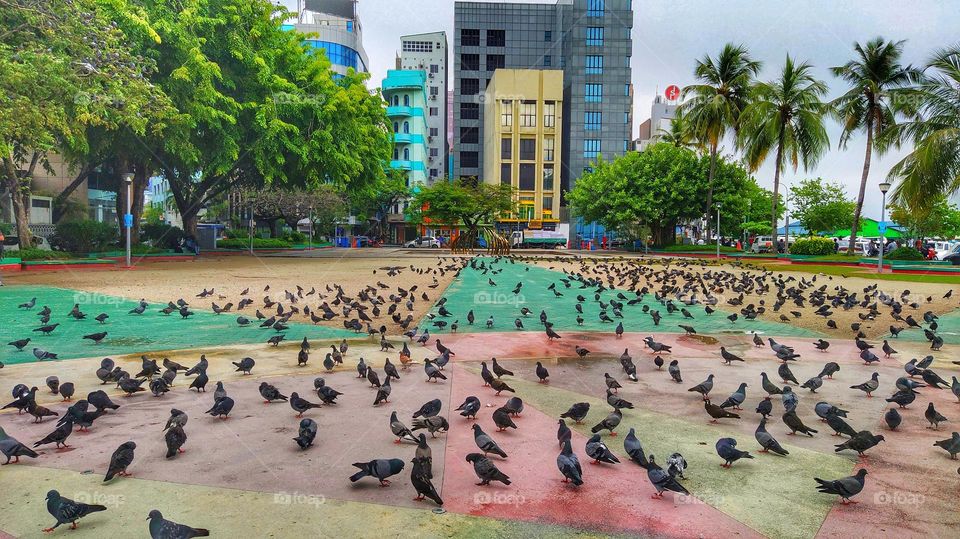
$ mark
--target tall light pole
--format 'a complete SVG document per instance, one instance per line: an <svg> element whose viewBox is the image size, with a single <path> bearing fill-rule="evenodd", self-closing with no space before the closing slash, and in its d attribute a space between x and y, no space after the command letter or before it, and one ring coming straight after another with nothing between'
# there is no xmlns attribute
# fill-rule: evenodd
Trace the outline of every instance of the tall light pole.
<svg viewBox="0 0 960 539"><path fill-rule="evenodd" d="M885 217L886 195L892 185L888 182L884 181L879 185L882 195L881 219L879 227L881 236L880 243L880 251L878 259L878 273L883 273L883 259L885 247L885 238L886 230Z"/></svg>
<svg viewBox="0 0 960 539"><path fill-rule="evenodd" d="M131 268L131 239L133 222L132 209L132 193L133 173L124 173L123 179L126 189L126 212L124 216L124 225L126 229L126 254L125 259L127 268Z"/></svg>
<svg viewBox="0 0 960 539"><path fill-rule="evenodd" d="M720 213L721 205L717 203L717 220L716 233L717 237L716 242L716 256L719 261L720 257Z"/></svg>
<svg viewBox="0 0 960 539"><path fill-rule="evenodd" d="M249 251L252 256L254 253L253 243L255 227L254 211L252 202L250 202L248 206L248 214L249 222L248 220Z"/></svg>
<svg viewBox="0 0 960 539"><path fill-rule="evenodd" d="M309 218L308 216L309 223L308 250L312 250L313 226L313 207L312 204L309 208Z"/></svg>

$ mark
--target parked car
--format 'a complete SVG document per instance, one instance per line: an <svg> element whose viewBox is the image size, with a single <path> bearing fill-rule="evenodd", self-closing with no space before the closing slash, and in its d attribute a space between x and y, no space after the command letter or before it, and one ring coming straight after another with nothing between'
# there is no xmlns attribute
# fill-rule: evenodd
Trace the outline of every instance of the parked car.
<svg viewBox="0 0 960 539"><path fill-rule="evenodd" d="M751 246L750 251L754 253L768 253L776 251L773 245L772 237L768 236L760 236L755 238L754 242Z"/></svg>
<svg viewBox="0 0 960 539"><path fill-rule="evenodd" d="M941 255L940 251L937 254L937 260L948 261L955 265L960 265L960 243L958 243L953 246L953 248L945 254Z"/></svg>
<svg viewBox="0 0 960 539"><path fill-rule="evenodd" d="M419 248L423 247L432 248L441 248L441 242L437 238L429 236L424 237L419 237L413 240L404 243L404 248Z"/></svg>
<svg viewBox="0 0 960 539"><path fill-rule="evenodd" d="M935 255L937 260L945 260L945 257L949 255L960 251L960 242L948 241L933 241L933 247L936 253Z"/></svg>

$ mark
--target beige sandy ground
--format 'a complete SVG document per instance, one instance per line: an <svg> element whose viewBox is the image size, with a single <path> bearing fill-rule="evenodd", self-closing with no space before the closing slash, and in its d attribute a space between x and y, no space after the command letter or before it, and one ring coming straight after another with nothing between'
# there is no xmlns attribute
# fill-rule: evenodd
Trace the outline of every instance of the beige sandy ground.
<svg viewBox="0 0 960 539"><path fill-rule="evenodd" d="M800 279L814 281L816 289L826 283L828 293L835 292L835 287L841 286L863 297L863 289L880 282L880 292L899 298L902 292L909 291L907 303L916 302L919 306L915 309L905 305L903 315L911 314L922 323L922 314L928 311L940 315L954 311L960 306L960 295L955 294L951 299L943 300L943 295L951 289L950 285L934 283L879 281L858 277L846 277L812 274L808 272L774 270L765 272L775 277L782 275L784 279L795 278L797 282L790 282L788 286L796 285ZM881 338L889 334L889 326L893 324L905 327L904 323L893 320L890 316L890 309L881 304L877 307L881 315L873 321L861 321L857 314L865 314L869 311L858 307L845 311L836 308L831 318L837 322L838 330L828 328L823 317L813 315L814 307L798 308L790 301L777 312L773 312L772 306L776 299L776 289L770 279L771 292L768 296L745 295L743 305L753 303L758 307L761 300L765 300L768 309L760 318L768 321L782 323L779 315L784 314L791 319L790 324L841 338L853 338L857 333L850 328L852 323L862 323L861 328L868 338ZM626 270L629 264L648 265L658 271L667 268L675 268L700 274L709 271L728 271L739 275L745 272L755 275L762 271L729 264L716 264L710 261L666 258L621 257L583 258L550 255L525 257L528 262L550 269L578 273L590 277L606 277L609 268L618 267ZM721 298L720 309L736 312L740 308L726 304L726 299L737 295L728 290L714 295ZM659 288L662 284L641 279L641 285L646 284L652 290ZM801 312L800 318L795 318L789 311ZM677 286L682 286L684 282L677 280Z"/></svg>

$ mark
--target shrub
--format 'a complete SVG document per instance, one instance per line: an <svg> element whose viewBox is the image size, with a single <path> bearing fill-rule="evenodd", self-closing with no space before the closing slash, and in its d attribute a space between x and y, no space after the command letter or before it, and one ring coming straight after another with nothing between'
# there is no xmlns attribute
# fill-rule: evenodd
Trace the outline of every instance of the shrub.
<svg viewBox="0 0 960 539"><path fill-rule="evenodd" d="M4 234L6 237L6 235L10 235L12 234L13 228L12 224L8 223L0 222L0 233Z"/></svg>
<svg viewBox="0 0 960 539"><path fill-rule="evenodd" d="M12 257L18 257L24 261L58 260L69 259L73 257L68 253L32 248L22 249L18 251L8 252L8 255Z"/></svg>
<svg viewBox="0 0 960 539"><path fill-rule="evenodd" d="M184 236L184 232L180 228L163 223L149 223L142 226L140 235L141 241L149 241L155 247L162 249L175 249L181 242Z"/></svg>
<svg viewBox="0 0 960 539"><path fill-rule="evenodd" d="M253 238L253 247L256 249L275 249L292 248L292 243L282 239L258 238ZM248 249L250 245L250 238L237 238L235 239L229 239L219 240L217 243L218 248L227 249Z"/></svg>
<svg viewBox="0 0 960 539"><path fill-rule="evenodd" d="M102 223L90 220L60 222L56 227L55 232L49 239L51 245L54 249L79 254L102 251L109 245L117 240L117 229L113 223Z"/></svg>
<svg viewBox="0 0 960 539"><path fill-rule="evenodd" d="M809 238L801 238L796 240L794 244L790 247L790 254L799 255L823 255L834 254L835 250L835 244L833 240L829 238L815 237Z"/></svg>
<svg viewBox="0 0 960 539"><path fill-rule="evenodd" d="M900 247L885 256L890 260L924 260L925 258L917 249L910 247Z"/></svg>
<svg viewBox="0 0 960 539"><path fill-rule="evenodd" d="M298 231L291 231L284 234L281 238L293 244L301 244L306 243L308 239L307 235Z"/></svg>

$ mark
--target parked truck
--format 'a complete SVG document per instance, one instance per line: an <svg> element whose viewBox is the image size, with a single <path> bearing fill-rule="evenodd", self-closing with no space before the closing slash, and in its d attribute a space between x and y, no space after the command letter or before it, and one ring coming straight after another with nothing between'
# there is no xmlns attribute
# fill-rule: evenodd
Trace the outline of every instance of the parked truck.
<svg viewBox="0 0 960 539"><path fill-rule="evenodd" d="M569 224L557 224L556 230L529 229L522 231L514 231L511 235L511 243L513 248L532 248L561 249L566 248L569 238Z"/></svg>

